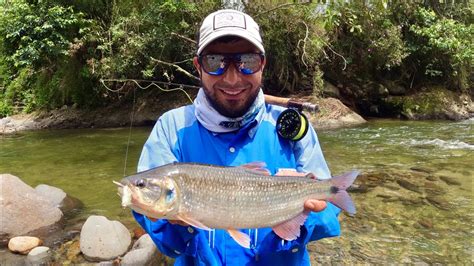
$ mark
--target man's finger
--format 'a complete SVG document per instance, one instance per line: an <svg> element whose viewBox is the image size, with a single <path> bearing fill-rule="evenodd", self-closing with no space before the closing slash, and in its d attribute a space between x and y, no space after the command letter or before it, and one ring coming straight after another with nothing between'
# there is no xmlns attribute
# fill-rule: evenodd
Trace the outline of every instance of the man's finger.
<svg viewBox="0 0 474 266"><path fill-rule="evenodd" d="M325 201L318 200L314 200L310 199L305 202L304 206L306 210L315 212L319 212L325 209L327 205Z"/></svg>
<svg viewBox="0 0 474 266"><path fill-rule="evenodd" d="M284 168L283 169L279 169L277 173L274 175L279 176L303 176L307 175L304 173L298 172L294 169Z"/></svg>

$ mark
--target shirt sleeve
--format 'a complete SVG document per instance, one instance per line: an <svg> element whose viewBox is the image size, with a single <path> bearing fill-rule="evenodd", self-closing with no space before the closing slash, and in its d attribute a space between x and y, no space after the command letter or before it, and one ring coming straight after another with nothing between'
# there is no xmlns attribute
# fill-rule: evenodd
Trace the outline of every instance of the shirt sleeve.
<svg viewBox="0 0 474 266"><path fill-rule="evenodd" d="M179 151L175 148L176 136L170 136L170 132L176 132L176 130L170 130L170 126L165 122L170 119L166 119L165 116L161 116L158 120L143 147L138 164L138 172L140 172L163 165L170 163L177 162L179 157Z"/></svg>
<svg viewBox="0 0 474 266"><path fill-rule="evenodd" d="M330 172L322 152L317 135L313 127L311 125L308 130L307 134L304 138L299 141L295 142L293 149L296 161L296 169L300 172L310 172L314 174L318 179L327 179L331 178Z"/></svg>
<svg viewBox="0 0 474 266"><path fill-rule="evenodd" d="M165 218L154 222L141 214L133 212L133 215L136 220L150 236L162 253L170 257L176 257L183 253L194 257L195 253L189 244L193 237L198 233L197 229L169 223ZM139 160L138 167L139 172L170 163L178 161L179 153L174 146L176 136L169 135L177 131L170 128L169 118L162 116L158 120L144 146Z"/></svg>

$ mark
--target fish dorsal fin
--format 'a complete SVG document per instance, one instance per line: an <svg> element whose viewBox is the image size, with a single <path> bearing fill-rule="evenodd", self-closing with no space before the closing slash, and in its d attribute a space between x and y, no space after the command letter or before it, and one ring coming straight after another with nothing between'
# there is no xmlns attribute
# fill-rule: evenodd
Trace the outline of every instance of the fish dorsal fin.
<svg viewBox="0 0 474 266"><path fill-rule="evenodd" d="M264 162L252 162L250 163L244 164L239 167L241 167L245 168L245 169L253 171L258 174L269 175L271 175L270 171L267 169L266 168L266 163Z"/></svg>
<svg viewBox="0 0 474 266"><path fill-rule="evenodd" d="M289 241L297 239L300 235L300 229L301 225L303 225L306 220L309 213L305 211L301 213L295 217L289 220L284 222L277 225L272 228L275 233L281 238L285 240Z"/></svg>
<svg viewBox="0 0 474 266"><path fill-rule="evenodd" d="M209 231L211 231L211 228L208 227L200 222L189 216L185 214L179 214L175 217L182 221L188 224L197 228Z"/></svg>
<svg viewBox="0 0 474 266"><path fill-rule="evenodd" d="M243 247L248 248L250 248L250 237L246 234L236 229L227 229L227 231L230 235L237 243Z"/></svg>

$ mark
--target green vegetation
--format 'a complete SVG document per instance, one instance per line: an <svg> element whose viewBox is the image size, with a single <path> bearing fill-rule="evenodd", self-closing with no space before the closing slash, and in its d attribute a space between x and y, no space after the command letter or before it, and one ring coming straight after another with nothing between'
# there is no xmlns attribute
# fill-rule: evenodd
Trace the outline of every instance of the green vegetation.
<svg viewBox="0 0 474 266"><path fill-rule="evenodd" d="M457 92L470 92L473 82L472 66L474 61L474 40L473 12L467 1L371 1L327 1L328 3L298 3L249 1L244 8L261 26L267 53L267 69L264 80L265 91L274 94L309 92L320 94L324 79L340 86L342 95L361 106L392 103L383 99L391 95L409 95L434 84L440 85ZM194 75L191 59L195 51L195 35L202 20L209 12L222 8L221 1L183 1L161 0L120 1L96 0L92 1L38 0L0 0L0 117L18 112L28 112L39 109L49 109L70 105L86 108L106 105L120 101L129 101L136 86L131 83L108 82L110 89L121 89L119 93L106 90L100 79L141 79L197 85L197 80L179 70L177 66ZM393 103L392 109L397 109L397 103Z"/></svg>

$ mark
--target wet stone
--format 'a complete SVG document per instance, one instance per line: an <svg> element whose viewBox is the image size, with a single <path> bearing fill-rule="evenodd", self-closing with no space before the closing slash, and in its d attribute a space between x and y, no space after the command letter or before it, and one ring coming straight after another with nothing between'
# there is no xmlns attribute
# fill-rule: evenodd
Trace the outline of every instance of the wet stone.
<svg viewBox="0 0 474 266"><path fill-rule="evenodd" d="M426 177L427 180L432 181L438 181L439 180L438 177L437 177L433 175L430 175Z"/></svg>
<svg viewBox="0 0 474 266"><path fill-rule="evenodd" d="M393 191L397 191L400 190L400 187L395 185L389 184L385 184L382 186L388 189Z"/></svg>
<svg viewBox="0 0 474 266"><path fill-rule="evenodd" d="M427 219L421 218L423 219L418 220L418 224L424 227L424 228L431 229L433 228L433 224L432 221L431 221Z"/></svg>
<svg viewBox="0 0 474 266"><path fill-rule="evenodd" d="M433 171L434 170L425 167L417 166L413 166L415 167L411 167L410 170L418 172L428 173L432 173Z"/></svg>
<svg viewBox="0 0 474 266"><path fill-rule="evenodd" d="M432 182L425 182L425 192L430 195L442 195L446 194L446 190L441 187L438 185Z"/></svg>
<svg viewBox="0 0 474 266"><path fill-rule="evenodd" d="M439 176L439 178L447 184L450 185L455 185L460 186L461 184L460 182L455 179L451 177L445 176Z"/></svg>
<svg viewBox="0 0 474 266"><path fill-rule="evenodd" d="M427 196L426 199L431 204L439 209L444 210L450 210L452 207L450 203L441 197L437 196Z"/></svg>
<svg viewBox="0 0 474 266"><path fill-rule="evenodd" d="M392 198L385 198L381 201L385 203L394 202L400 201L400 198L396 197Z"/></svg>
<svg viewBox="0 0 474 266"><path fill-rule="evenodd" d="M403 205L410 206L420 206L424 205L424 203L423 198L400 198L400 202L401 201Z"/></svg>
<svg viewBox="0 0 474 266"><path fill-rule="evenodd" d="M357 185L358 184L354 184L346 190L351 193L367 193L369 191L369 187L367 185L363 184Z"/></svg>
<svg viewBox="0 0 474 266"><path fill-rule="evenodd" d="M420 187L406 180L401 179L396 181L400 186L406 189L414 192L421 193Z"/></svg>

